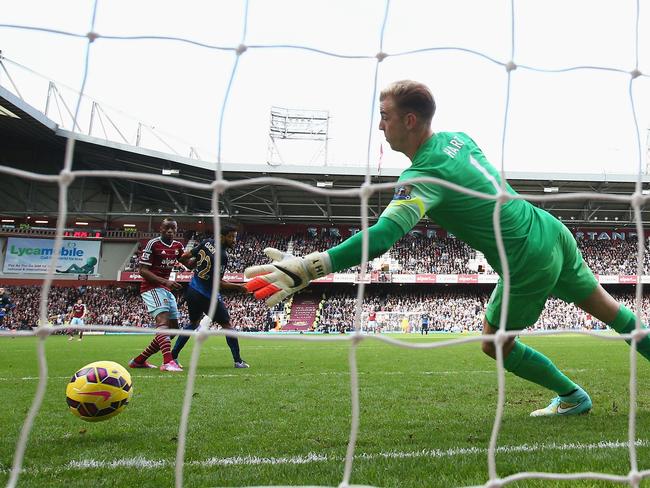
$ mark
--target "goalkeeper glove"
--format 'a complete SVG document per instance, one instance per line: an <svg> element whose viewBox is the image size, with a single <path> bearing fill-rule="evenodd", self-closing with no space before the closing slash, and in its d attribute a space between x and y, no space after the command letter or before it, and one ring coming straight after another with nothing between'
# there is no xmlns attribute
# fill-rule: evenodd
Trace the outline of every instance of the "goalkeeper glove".
<svg viewBox="0 0 650 488"><path fill-rule="evenodd" d="M248 267L244 273L245 278L253 278L244 285L248 291L254 293L255 298L260 299L266 298L266 302L269 307L273 307L289 296L308 286L310 281L327 275L332 271L329 255L325 252L315 252L303 257L297 257L273 248L265 248L264 253L272 260L272 264Z"/></svg>

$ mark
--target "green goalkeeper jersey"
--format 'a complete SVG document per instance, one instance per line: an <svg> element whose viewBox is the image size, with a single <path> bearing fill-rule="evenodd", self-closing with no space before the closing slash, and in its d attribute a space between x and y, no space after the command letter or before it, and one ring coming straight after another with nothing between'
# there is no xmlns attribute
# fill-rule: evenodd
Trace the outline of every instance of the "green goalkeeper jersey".
<svg viewBox="0 0 650 488"><path fill-rule="evenodd" d="M487 260L497 273L502 274L502 267L498 254L493 218L496 202L463 193L432 183L412 183L397 188L393 199L381 215L397 223L405 235L425 214L434 222L485 255ZM412 161L412 165L400 175L400 182L419 177L435 177L484 194L495 195L501 184L500 174L489 162L473 140L464 133L436 133L419 148ZM501 231L508 259L511 275L532 271L531 266L544 261L557 240L562 224L551 215L524 200L510 200L501 207ZM510 194L517 194L506 182L506 191Z"/></svg>

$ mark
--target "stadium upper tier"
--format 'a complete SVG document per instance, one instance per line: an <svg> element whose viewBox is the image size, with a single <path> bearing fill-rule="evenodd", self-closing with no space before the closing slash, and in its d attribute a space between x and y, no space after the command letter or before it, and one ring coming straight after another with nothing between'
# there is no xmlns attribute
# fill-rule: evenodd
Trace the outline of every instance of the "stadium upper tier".
<svg viewBox="0 0 650 488"><path fill-rule="evenodd" d="M92 226L108 224L114 229L135 221L151 226L151 218L173 214L181 224L202 222L212 214L210 191L185 187L174 183L187 182L210 184L215 178L215 163L165 153L63 130L37 110L0 86L0 139L0 165L43 175L58 174L63 166L65 146L68 137L76 139L72 171L125 171L166 177L165 182L144 181L134 176L97 177L89 175L76 177L68 190L68 211L71 219L82 219ZM223 178L229 182L248 182L254 178L273 177L275 181L255 182L226 190L220 197L220 213L244 222L307 223L360 223L359 196L336 194L315 194L303 189L286 186L281 182L292 181L325 190L347 190L359 188L366 179L366 169L350 166L304 166L286 165L272 166L265 163L228 162L222 165ZM584 226L610 226L624 227L633 225L633 213L628 203L601 200L598 195L630 195L635 191L636 175L604 174L526 173L509 172L505 175L518 192L529 195L588 193L574 200L546 202L539 204L566 222ZM3 175L4 190L0 196L0 216L17 219L34 216L53 218L58 214L58 184L28 179L5 171ZM385 188L374 193L369 201L369 219L373 223L391 198L392 188ZM379 173L376 163L369 168L370 183L393 183L400 172L395 168L386 168ZM643 223L650 221L650 212L642 211ZM650 176L642 175L644 188L650 184Z"/></svg>
<svg viewBox="0 0 650 488"><path fill-rule="evenodd" d="M372 260L366 269L365 281L369 283L408 283L431 284L439 283L494 284L498 278L485 257L443 230L419 225L396 243L387 253ZM229 251L230 258L225 273L228 281L242 282L244 268L266 261L263 251L266 247L274 247L298 255L303 255L335 246L359 230L359 225L305 225L290 224L282 226L258 225L241 225L236 246ZM586 261L602 283L617 284L636 283L637 265L637 239L635 229L631 228L618 230L574 228L572 230ZM116 231L117 235L87 238L72 235L65 241L75 246L93 245L96 250L99 263L85 279L108 282L141 280L138 270L139 255L149 239L160 234L154 233L139 237ZM16 280L41 280L46 276L35 267L39 261L27 260L16 269L16 257L24 246L52 246L54 229L37 230L36 234L18 229L0 229L0 248L5 249L0 255L0 284L16 284ZM360 283L359 266L318 279L318 283ZM213 233L181 229L177 237L188 249ZM650 250L646 231L642 278L643 283L650 282ZM181 282L189 281L191 273L178 264L173 278ZM55 273L56 280L77 280L77 274Z"/></svg>
<svg viewBox="0 0 650 488"><path fill-rule="evenodd" d="M427 233L425 229L416 229L403 238L385 255L370 262L367 273L375 273L376 281L382 281L376 274L494 275L493 270L481 255L459 240L441 231ZM332 234L328 228L312 229L306 232L296 229L293 233L273 234L251 230L240 233L236 247L228 252L230 257L226 272L230 274L232 279L241 280L243 270L264 260L263 249L270 247L288 250L296 255L304 255L317 250L329 248L343 241L348 235L340 233ZM607 233L587 235L583 233L577 235L579 247L592 270L598 275L635 275L637 271L637 238L628 234L622 234L626 239L612 240ZM138 249L126 263L124 271L136 271L140 252L147 241L141 240ZM646 240L644 259L643 274L650 274L650 249ZM358 273L361 268L355 267L348 272ZM608 239L596 239L606 235Z"/></svg>

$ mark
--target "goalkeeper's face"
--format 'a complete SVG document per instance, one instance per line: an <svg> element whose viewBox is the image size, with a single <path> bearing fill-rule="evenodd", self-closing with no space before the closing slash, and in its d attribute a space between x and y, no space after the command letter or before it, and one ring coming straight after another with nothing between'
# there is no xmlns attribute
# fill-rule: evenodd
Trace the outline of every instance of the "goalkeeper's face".
<svg viewBox="0 0 650 488"><path fill-rule="evenodd" d="M398 109L392 97L387 97L380 102L380 121L379 128L384 134L386 140L394 151L403 152L406 148L408 130L405 117Z"/></svg>

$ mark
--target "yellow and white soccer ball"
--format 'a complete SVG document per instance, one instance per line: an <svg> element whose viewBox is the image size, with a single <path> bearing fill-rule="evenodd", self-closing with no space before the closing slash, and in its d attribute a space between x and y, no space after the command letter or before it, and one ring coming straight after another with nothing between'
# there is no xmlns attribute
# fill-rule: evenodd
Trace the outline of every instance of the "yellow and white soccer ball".
<svg viewBox="0 0 650 488"><path fill-rule="evenodd" d="M132 381L129 372L118 363L110 361L98 361L89 364L78 370L72 377L66 388L66 401L72 414L84 420L93 422L106 420L122 412L126 407L133 393Z"/></svg>

